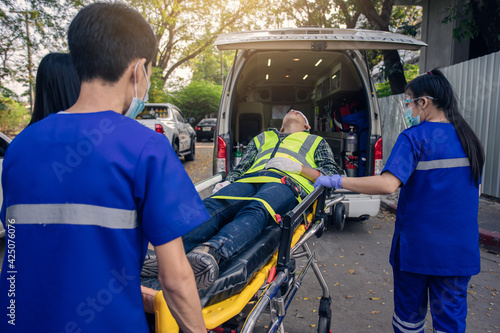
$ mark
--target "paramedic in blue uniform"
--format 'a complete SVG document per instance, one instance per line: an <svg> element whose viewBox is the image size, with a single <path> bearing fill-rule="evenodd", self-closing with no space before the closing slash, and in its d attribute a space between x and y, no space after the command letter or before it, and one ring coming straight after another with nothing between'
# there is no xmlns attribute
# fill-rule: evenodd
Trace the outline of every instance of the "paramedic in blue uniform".
<svg viewBox="0 0 500 333"><path fill-rule="evenodd" d="M411 80L406 89L406 106L405 119L409 127L400 134L383 171L379 176L353 178L336 176L318 178L315 184L369 194L389 194L401 186L390 259L394 274L394 302L393 327L395 332L423 332L428 303L432 314L434 332L466 332L467 290L469 279L480 272L479 236L477 219L482 167L484 163L484 153L481 143L459 112L458 103L451 85L440 70L434 70Z"/></svg>
<svg viewBox="0 0 500 333"><path fill-rule="evenodd" d="M275 130L265 131L254 138L248 145L240 162L231 172L225 181L216 185L214 189L215 195L203 200L210 215L210 219L183 237L185 250L189 252L187 256L193 268L198 288L202 289L210 287L219 275L218 265L222 260L226 260L256 240L268 223L276 223L270 218L276 214L285 214L296 206L298 196L304 197L314 189L313 182L319 175L332 175L339 172L328 143L322 138L308 133L310 127L307 119L303 113L292 109L285 115L280 133ZM282 184L281 180L285 175L289 181L288 185ZM296 188L297 192L292 191Z"/></svg>
<svg viewBox="0 0 500 333"><path fill-rule="evenodd" d="M185 255L181 236L206 220L208 215L192 183L166 137L146 128L133 119L143 108L147 95L156 42L152 29L137 11L123 4L96 3L83 8L72 21L68 33L68 43L72 60L81 82L80 94L76 103L65 111L52 114L30 125L13 140L5 155L2 178L4 198L0 216L7 232L7 247L0 278L0 332L149 332L144 311L140 285L140 273L149 242L155 247L159 269L159 279L168 305L183 332L206 332L193 272Z"/></svg>

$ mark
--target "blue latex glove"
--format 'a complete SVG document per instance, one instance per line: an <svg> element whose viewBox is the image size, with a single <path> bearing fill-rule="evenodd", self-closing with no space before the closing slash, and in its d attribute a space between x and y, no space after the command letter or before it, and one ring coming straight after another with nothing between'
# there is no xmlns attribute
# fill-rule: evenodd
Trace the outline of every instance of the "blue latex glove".
<svg viewBox="0 0 500 333"><path fill-rule="evenodd" d="M342 176L338 175L334 175L332 176L321 176L317 178L315 183L314 184L315 188L321 185L325 186L325 187L337 189L342 189Z"/></svg>

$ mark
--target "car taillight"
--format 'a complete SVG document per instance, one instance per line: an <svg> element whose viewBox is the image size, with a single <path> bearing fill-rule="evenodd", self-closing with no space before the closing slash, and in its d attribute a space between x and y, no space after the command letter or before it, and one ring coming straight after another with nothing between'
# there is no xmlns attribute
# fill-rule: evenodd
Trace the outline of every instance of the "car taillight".
<svg viewBox="0 0 500 333"><path fill-rule="evenodd" d="M382 171L383 153L383 144L382 137L376 141L374 148L374 166L373 171L374 169L374 175L380 175Z"/></svg>
<svg viewBox="0 0 500 333"><path fill-rule="evenodd" d="M218 135L217 144L217 167L218 173L223 172L227 172L227 160L228 162L227 155L227 149L226 151L227 146L225 141L219 136Z"/></svg>
<svg viewBox="0 0 500 333"><path fill-rule="evenodd" d="M155 131L159 133L164 134L164 130L161 124L155 124Z"/></svg>
<svg viewBox="0 0 500 333"><path fill-rule="evenodd" d="M200 131L202 129L198 126L197 125L194 129L197 131Z"/></svg>

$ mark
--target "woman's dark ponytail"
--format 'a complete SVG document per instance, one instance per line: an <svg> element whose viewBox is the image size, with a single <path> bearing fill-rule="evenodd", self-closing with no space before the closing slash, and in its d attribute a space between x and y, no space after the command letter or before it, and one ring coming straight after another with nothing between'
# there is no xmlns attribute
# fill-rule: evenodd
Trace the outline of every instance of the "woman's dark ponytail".
<svg viewBox="0 0 500 333"><path fill-rule="evenodd" d="M485 158L483 147L480 141L472 129L467 123L459 111L458 101L452 86L440 70L435 69L420 76L409 82L405 90L411 91L413 98L425 96L430 96L434 98L433 102L437 108L442 109L445 113L446 117L454 127L456 131L462 146L469 160L473 179L479 185L482 170Z"/></svg>

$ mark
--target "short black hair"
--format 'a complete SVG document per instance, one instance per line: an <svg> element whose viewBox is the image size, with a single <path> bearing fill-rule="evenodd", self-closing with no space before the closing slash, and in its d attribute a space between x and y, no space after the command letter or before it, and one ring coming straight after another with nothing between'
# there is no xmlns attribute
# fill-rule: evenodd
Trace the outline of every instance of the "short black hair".
<svg viewBox="0 0 500 333"><path fill-rule="evenodd" d="M70 55L66 53L48 53L41 61L38 67L36 78L34 107L30 125L44 118L50 114L69 109L77 101L80 91L80 81L71 61Z"/></svg>
<svg viewBox="0 0 500 333"><path fill-rule="evenodd" d="M68 44L72 60L81 82L99 78L110 83L118 81L131 61L138 58L143 58L147 60L146 65L152 61L156 51L156 38L150 26L138 11L127 5L120 3L94 3L81 9L69 26L68 35Z"/></svg>

